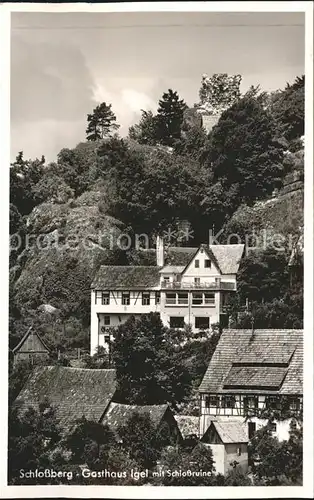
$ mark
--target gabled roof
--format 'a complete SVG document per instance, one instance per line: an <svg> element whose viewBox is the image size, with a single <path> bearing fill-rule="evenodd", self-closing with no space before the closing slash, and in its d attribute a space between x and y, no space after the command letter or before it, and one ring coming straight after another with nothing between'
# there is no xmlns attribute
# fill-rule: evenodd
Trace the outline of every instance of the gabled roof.
<svg viewBox="0 0 314 500"><path fill-rule="evenodd" d="M38 333L33 331L33 327L30 327L25 334L18 344L12 349L12 351L14 354L18 351L21 350L22 347L25 342L30 335L36 335L39 341L42 345L44 349L43 348L43 352L48 352L48 354L50 350L46 344L42 339Z"/></svg>
<svg viewBox="0 0 314 500"><path fill-rule="evenodd" d="M199 417L195 416L179 415L175 415L175 419L177 422L180 431L184 439L185 437L196 435L198 438L199 434Z"/></svg>
<svg viewBox="0 0 314 500"><path fill-rule="evenodd" d="M94 279L91 288L96 289L111 289L154 288L159 286L160 280L160 276L159 272L161 268L157 266L101 266Z"/></svg>
<svg viewBox="0 0 314 500"><path fill-rule="evenodd" d="M220 421L212 420L210 425L203 437L203 438L207 439L205 437L211 427L214 427L219 436L221 440L224 444L235 443L248 443L248 434L245 427L245 424L235 420Z"/></svg>
<svg viewBox="0 0 314 500"><path fill-rule="evenodd" d="M158 427L165 413L168 408L168 404L156 405L145 405L141 406L137 405L120 404L120 403L111 402L103 418L102 422L108 424L111 429L115 432L117 432L118 428L124 425L134 412L136 412L142 415L148 413L151 419L153 424Z"/></svg>
<svg viewBox="0 0 314 500"><path fill-rule="evenodd" d="M238 271L241 259L244 249L244 244L231 244L229 245L210 245L209 247L216 260L217 261L222 274L236 274Z"/></svg>
<svg viewBox="0 0 314 500"><path fill-rule="evenodd" d="M63 428L71 427L76 420L84 416L88 419L96 421L100 420L111 400L116 390L116 372L112 369L87 369L57 366L37 366L30 375L25 385L14 403L23 411L30 407L37 409L40 402L42 402L46 399L55 408L56 416Z"/></svg>
<svg viewBox="0 0 314 500"><path fill-rule="evenodd" d="M203 393L210 393L253 392L257 388L259 392L266 392L295 395L303 393L303 330L254 330L252 335L252 330L226 329L222 334L200 386L199 391ZM274 379L275 386L266 389L264 385L266 381L271 385L271 379ZM231 389L230 384L236 384L241 382L241 389L236 386ZM252 388L253 380L256 385Z"/></svg>

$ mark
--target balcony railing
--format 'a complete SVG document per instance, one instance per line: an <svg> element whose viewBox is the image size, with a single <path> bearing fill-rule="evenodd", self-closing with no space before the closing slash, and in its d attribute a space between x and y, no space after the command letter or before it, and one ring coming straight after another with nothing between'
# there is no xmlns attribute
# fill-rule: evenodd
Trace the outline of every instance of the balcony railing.
<svg viewBox="0 0 314 500"><path fill-rule="evenodd" d="M161 283L161 288L172 289L186 290L193 289L219 290L236 290L236 286L234 282L223 282L219 281L215 282L202 282L198 283L192 282L169 282L163 280Z"/></svg>

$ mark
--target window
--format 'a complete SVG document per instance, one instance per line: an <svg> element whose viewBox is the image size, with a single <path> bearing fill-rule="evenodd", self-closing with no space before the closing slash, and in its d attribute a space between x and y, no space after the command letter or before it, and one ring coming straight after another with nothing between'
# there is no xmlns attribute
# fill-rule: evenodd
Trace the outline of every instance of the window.
<svg viewBox="0 0 314 500"><path fill-rule="evenodd" d="M150 292L142 292L142 305L150 305Z"/></svg>
<svg viewBox="0 0 314 500"><path fill-rule="evenodd" d="M106 316L108 315L104 316L104 325L109 326L110 324L110 316Z"/></svg>
<svg viewBox="0 0 314 500"><path fill-rule="evenodd" d="M169 293L166 293L166 305L175 305L176 303L176 293L171 292L167 292Z"/></svg>
<svg viewBox="0 0 314 500"><path fill-rule="evenodd" d="M174 316L170 317L170 328L183 328L184 326L184 317L172 317Z"/></svg>
<svg viewBox="0 0 314 500"><path fill-rule="evenodd" d="M195 268L199 268L200 267L199 262L199 261L197 258L195 261Z"/></svg>
<svg viewBox="0 0 314 500"><path fill-rule="evenodd" d="M202 293L198 292L196 292L192 294L192 305L201 305L203 301L203 297Z"/></svg>
<svg viewBox="0 0 314 500"><path fill-rule="evenodd" d="M182 305L187 304L188 304L188 293L186 292L179 292L178 295L178 304Z"/></svg>
<svg viewBox="0 0 314 500"><path fill-rule="evenodd" d="M122 305L130 305L130 292L122 292Z"/></svg>
<svg viewBox="0 0 314 500"><path fill-rule="evenodd" d="M206 407L219 407L219 398L216 396L207 396L205 402Z"/></svg>
<svg viewBox="0 0 314 500"><path fill-rule="evenodd" d="M181 282L181 274L177 274L176 277L176 282L179 283Z"/></svg>
<svg viewBox="0 0 314 500"><path fill-rule="evenodd" d="M221 407L224 408L235 408L235 397L231 395L232 396L222 396L221 401Z"/></svg>
<svg viewBox="0 0 314 500"><path fill-rule="evenodd" d="M240 445L237 449L237 455L240 456L241 456L241 447Z"/></svg>
<svg viewBox="0 0 314 500"><path fill-rule="evenodd" d="M211 268L211 261L209 259L205 259L205 268Z"/></svg>
<svg viewBox="0 0 314 500"><path fill-rule="evenodd" d="M244 405L244 409L247 410L257 409L258 405L258 398L254 396L247 396L249 397L244 397L244 401L243 399Z"/></svg>
<svg viewBox="0 0 314 500"><path fill-rule="evenodd" d="M169 283L170 281L170 277L168 276L166 276L163 278L165 282Z"/></svg>
<svg viewBox="0 0 314 500"><path fill-rule="evenodd" d="M195 328L200 329L209 329L209 317L195 317Z"/></svg>
<svg viewBox="0 0 314 500"><path fill-rule="evenodd" d="M249 422L248 425L248 435L249 439L253 439L252 438L254 435L256 431L256 423L254 422Z"/></svg>
<svg viewBox="0 0 314 500"><path fill-rule="evenodd" d="M215 304L215 294L210 292L204 292L204 300L205 304Z"/></svg>
<svg viewBox="0 0 314 500"><path fill-rule="evenodd" d="M272 433L276 433L277 429L277 427L276 423L271 422L270 424L269 422L269 428Z"/></svg>
<svg viewBox="0 0 314 500"><path fill-rule="evenodd" d="M295 398L290 400L289 409L293 411L296 411L300 410L300 403L299 399Z"/></svg>
<svg viewBox="0 0 314 500"><path fill-rule="evenodd" d="M196 277L195 279L194 277L194 284L197 286L201 285L200 284L200 278Z"/></svg>
<svg viewBox="0 0 314 500"><path fill-rule="evenodd" d="M278 397L274 396L270 396L266 398L266 408L269 409L279 409L280 407L280 406L279 402Z"/></svg>
<svg viewBox="0 0 314 500"><path fill-rule="evenodd" d="M160 304L160 293L161 292L157 291L155 293L155 302L156 304Z"/></svg>
<svg viewBox="0 0 314 500"><path fill-rule="evenodd" d="M109 305L110 303L110 292L103 292L102 295L102 305Z"/></svg>
<svg viewBox="0 0 314 500"><path fill-rule="evenodd" d="M102 292L100 291L95 291L95 304L98 304L100 302L101 304L102 296Z"/></svg>

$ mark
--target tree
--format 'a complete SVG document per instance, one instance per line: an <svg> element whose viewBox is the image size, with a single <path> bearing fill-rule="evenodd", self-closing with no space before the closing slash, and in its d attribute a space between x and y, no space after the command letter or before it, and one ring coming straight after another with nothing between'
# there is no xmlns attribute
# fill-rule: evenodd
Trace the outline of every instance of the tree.
<svg viewBox="0 0 314 500"><path fill-rule="evenodd" d="M157 434L156 429L148 413L140 414L138 412L134 411L133 415L126 421L126 423L118 428L117 432L122 441L122 445L125 451L130 457L138 463L141 468L146 468L150 469L156 465L156 461L159 456L160 444L157 439Z"/></svg>
<svg viewBox="0 0 314 500"><path fill-rule="evenodd" d="M115 123L116 121L116 117L111 108L111 104L107 105L104 101L94 109L92 114L88 114L87 117L88 126L86 130L87 138L88 141L95 141L99 139L103 139L108 136L109 136L112 131L118 129L119 125Z"/></svg>
<svg viewBox="0 0 314 500"><path fill-rule="evenodd" d="M34 188L41 178L45 170L44 166L45 158L32 160L24 160L23 152L22 151L16 156L16 161L11 164L10 169L10 202L15 206L22 216L28 215L37 203L34 197Z"/></svg>
<svg viewBox="0 0 314 500"><path fill-rule="evenodd" d="M276 92L273 96L270 105L270 111L275 121L278 135L284 137L290 144L297 139L304 135L305 103L305 77L303 74L301 77L297 77L292 85L288 83L283 91Z"/></svg>
<svg viewBox="0 0 314 500"><path fill-rule="evenodd" d="M104 425L82 417L76 421L74 428L66 438L63 444L64 448L71 452L71 463L82 464L86 463L91 470L100 470L105 467L108 459L111 447L115 445L115 439L113 434L107 425Z"/></svg>
<svg viewBox="0 0 314 500"><path fill-rule="evenodd" d="M268 250L254 252L252 251L242 259L238 274L237 285L238 291L243 302L246 298L250 301L270 301L277 298L282 298L285 293L287 293L289 286L288 264L286 256L284 252L279 252L274 249L266 249Z"/></svg>
<svg viewBox="0 0 314 500"><path fill-rule="evenodd" d="M45 402L39 405L38 411L32 408L28 408L25 412L20 413L18 408L9 409L8 432L9 437L8 442L8 481L10 485L29 484L38 484L39 480L36 478L29 479L21 477L21 471L51 468L54 468L54 463L53 453L61 439L61 432L53 410L48 403ZM54 480L45 479L45 483L51 484ZM58 456L59 464L60 469L60 456Z"/></svg>
<svg viewBox="0 0 314 500"><path fill-rule="evenodd" d="M175 140L179 139L181 135L181 129L183 121L184 112L187 108L187 106L183 99L180 99L177 92L170 89L164 93L159 101L159 106L157 112L158 133L158 137L161 143L168 146L172 146Z"/></svg>
<svg viewBox="0 0 314 500"><path fill-rule="evenodd" d="M163 466L165 473L163 481L163 485L168 486L211 486L216 484L215 471L213 456L211 448L200 443L189 453L186 452L182 449L178 450L174 449L165 449L162 454L160 460ZM179 475L178 471L181 471L186 474ZM192 474L188 475L186 471L191 471Z"/></svg>
<svg viewBox="0 0 314 500"><path fill-rule="evenodd" d="M290 427L290 435L288 440L279 442L277 438L273 437L271 431L269 424L255 433L249 445L249 454L252 465L252 471L255 479L265 485L296 484L302 484L302 428L295 430Z"/></svg>
<svg viewBox="0 0 314 500"><path fill-rule="evenodd" d="M148 111L142 110L142 115L139 123L130 127L129 130L129 137L134 140L141 144L154 145L158 142L158 120L152 111Z"/></svg>
<svg viewBox="0 0 314 500"><path fill-rule="evenodd" d="M126 402L136 404L159 404L168 402L174 406L188 394L190 387L190 376L182 361L179 348L174 348L168 328L164 327L157 312L142 316L137 321L133 316L125 323L117 328L113 350L113 359L117 372L118 389L120 400Z"/></svg>
<svg viewBox="0 0 314 500"><path fill-rule="evenodd" d="M283 173L282 161L283 155L283 148L275 139L275 128L274 123L269 114L258 101L252 98L242 98L222 114L218 123L210 133L210 157L213 173L214 181L221 182L225 191L232 201L233 197L239 206L243 202L250 204L272 192L275 187L280 187ZM236 185L237 190L230 196Z"/></svg>

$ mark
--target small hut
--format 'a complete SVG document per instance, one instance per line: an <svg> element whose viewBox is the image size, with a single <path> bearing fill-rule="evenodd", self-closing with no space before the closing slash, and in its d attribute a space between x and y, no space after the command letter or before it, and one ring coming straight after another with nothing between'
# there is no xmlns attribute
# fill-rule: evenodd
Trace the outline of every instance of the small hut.
<svg viewBox="0 0 314 500"><path fill-rule="evenodd" d="M34 364L38 361L48 360L49 358L50 351L48 347L41 338L38 333L34 331L31 326L18 344L12 349L14 364L20 361L28 361L32 364Z"/></svg>

